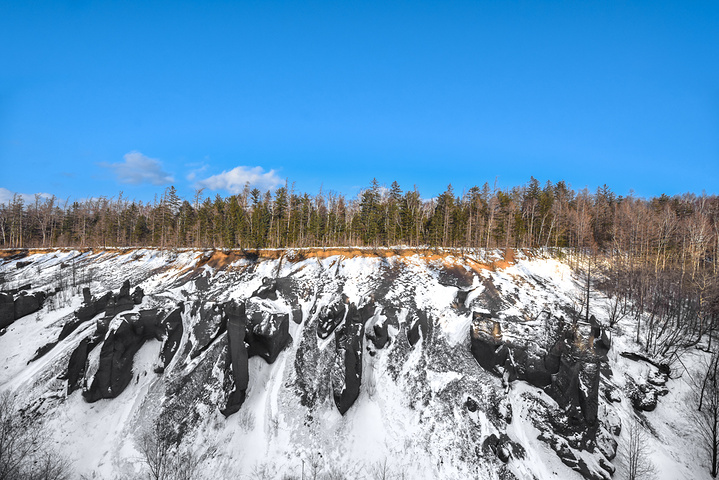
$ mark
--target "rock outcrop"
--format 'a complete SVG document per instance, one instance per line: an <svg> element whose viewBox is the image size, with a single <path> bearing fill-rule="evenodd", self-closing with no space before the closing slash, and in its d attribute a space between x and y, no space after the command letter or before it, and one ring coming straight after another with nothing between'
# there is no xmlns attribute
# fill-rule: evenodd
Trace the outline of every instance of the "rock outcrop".
<svg viewBox="0 0 719 480"><path fill-rule="evenodd" d="M335 403L340 413L344 415L354 403L359 395L362 376L362 358L364 322L354 303L349 305L346 322L335 332L335 340L336 354L331 373L332 390Z"/></svg>
<svg viewBox="0 0 719 480"><path fill-rule="evenodd" d="M45 292L39 291L31 294L26 291L31 287L29 283L19 289L12 290L11 292L0 292L0 329L6 328L16 320L28 315L36 312L41 309L47 296Z"/></svg>
<svg viewBox="0 0 719 480"><path fill-rule="evenodd" d="M184 304L180 304L180 306L170 311L160 322L163 332L163 343L160 354L161 366L156 372L161 373L167 368L177 352L181 342L184 330L182 320L182 314L184 311Z"/></svg>
<svg viewBox="0 0 719 480"><path fill-rule="evenodd" d="M372 325L372 330L368 332L367 337L372 343L376 349L380 349L384 348L389 344L391 340L389 332L390 327L399 330L399 322L397 317L399 309L389 306L383 308L380 315L381 319Z"/></svg>
<svg viewBox="0 0 719 480"><path fill-rule="evenodd" d="M249 346L247 353L249 357L260 356L269 364L273 363L281 351L290 343L291 339L289 332L289 314L258 312L254 312L249 318L247 322L246 342Z"/></svg>
<svg viewBox="0 0 719 480"><path fill-rule="evenodd" d="M331 305L322 307L319 314L317 328L317 333L320 339L326 339L344 319L347 312L347 305L350 301L346 295L342 294L340 299Z"/></svg>
<svg viewBox="0 0 719 480"><path fill-rule="evenodd" d="M90 289L86 287L83 290L84 303L74 312L75 318L67 322L64 326L59 336L58 340L62 340L68 336L74 331L83 323L88 321L104 311L109 301L112 296L112 292L107 292L102 296L96 299L90 293Z"/></svg>
<svg viewBox="0 0 719 480"><path fill-rule="evenodd" d="M129 313L124 315L116 328L108 332L101 349L98 369L88 388L83 391L83 397L89 402L93 402L103 398L114 398L122 392L132 379L132 363L135 354L149 338L157 338L158 332L157 310L143 310L138 313Z"/></svg>
<svg viewBox="0 0 719 480"><path fill-rule="evenodd" d="M23 291L15 298L14 305L15 318L16 320L32 313L37 312L41 307L47 295L43 292L37 292L33 294L29 294Z"/></svg>
<svg viewBox="0 0 719 480"><path fill-rule="evenodd" d="M15 311L13 295L9 293L4 293L0 292L0 329L5 328L14 322L15 318Z"/></svg>
<svg viewBox="0 0 719 480"><path fill-rule="evenodd" d="M232 380L231 391L228 393L225 407L221 411L223 415L228 416L238 411L244 402L249 382L248 363L248 353L245 342L246 328L246 319L244 305L232 302L226 305L225 312L227 316L228 348L229 364L231 368L230 377Z"/></svg>
<svg viewBox="0 0 719 480"><path fill-rule="evenodd" d="M553 295L545 266L534 271L488 272L461 258L435 256L426 262L417 256L366 258L362 250L357 257L330 254L292 262L275 258L234 261L227 252L227 266L214 261L168 273L176 264L149 272L146 266L117 268L123 275L146 279L149 297L127 280L116 293L83 291L83 302L73 315L67 315L57 343L43 345L37 352L47 360L33 365L44 377L22 388L53 406L77 401L77 389L88 403L113 398L128 390L139 400L133 407L143 414L181 413L173 428L179 437L210 420L217 422L216 412L238 416L227 425L244 429L253 442L260 428L271 435L288 428L303 440L325 428L333 437L352 430L357 422L339 421L336 412L356 418L386 408L382 415L367 419L385 437L407 428L404 446L424 453L433 445L427 476L442 476L442 464L461 466L450 477L512 478L512 472L531 472L539 439L568 467L590 479L606 479L613 471L621 423L607 419L628 406L649 412L666 389L667 377L657 366L647 379L612 379L606 356L613 343L596 319L572 323L545 312L567 312L564 295ZM15 320L17 299L29 303L35 294L0 294L0 323ZM55 322L23 322L22 329L42 324L54 339L60 325ZM93 409L111 417L114 403L104 402ZM526 422L533 422L533 438L517 436ZM20 329L12 329L4 340L25 333ZM520 380L538 388L515 388ZM58 380L67 380L67 399ZM49 285L48 278L41 278L35 285ZM552 463L561 476L559 460Z"/></svg>
<svg viewBox="0 0 719 480"><path fill-rule="evenodd" d="M407 337L410 345L414 346L419 340L421 338L426 341L430 338L433 330L433 322L426 312L418 310L414 319L411 324L407 333Z"/></svg>
<svg viewBox="0 0 719 480"><path fill-rule="evenodd" d="M582 425L595 425L597 420L599 385L599 361L607 351L596 351L595 334L601 334L590 325L581 323L569 324L562 319L550 319L556 325L555 332L548 344L543 346L536 342L509 340L502 339L502 329L500 321L487 314L475 313L471 330L471 350L480 365L486 370L497 375L505 375L509 381L522 380L545 390L562 407L567 409L573 422Z"/></svg>

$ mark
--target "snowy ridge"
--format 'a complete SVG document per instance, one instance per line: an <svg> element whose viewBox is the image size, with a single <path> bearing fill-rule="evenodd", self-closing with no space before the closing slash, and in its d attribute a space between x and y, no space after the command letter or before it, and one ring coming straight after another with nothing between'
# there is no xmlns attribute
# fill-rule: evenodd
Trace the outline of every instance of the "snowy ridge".
<svg viewBox="0 0 719 480"><path fill-rule="evenodd" d="M495 372L483 368L472 353L473 334L485 320L496 326L501 344L541 351L550 343L559 318L566 317L578 287L569 266L543 252L466 251L420 252L353 248L349 251L290 250L259 256L227 252L184 250L166 252L150 249L27 252L20 256L6 256L0 268L7 290L32 282L31 291L59 291L37 312L14 321L0 338L0 389L15 393L23 409L45 425L58 447L70 457L78 475L103 479L138 478L144 469L137 446L140 437L158 416L173 415L182 434L179 448L190 449L201 457L199 478L314 478L377 478L376 471L387 470L387 478L444 479L624 478L625 464L620 451L627 431L612 429L639 416L648 429L659 478L709 478L700 453L692 445L692 426L686 418L687 377L671 379L655 411L637 414L623 393L628 381L644 381L656 368L621 357L618 352L636 350L629 335L617 331L603 365L612 373L578 378L582 395L592 397L586 378L598 379L597 422L589 444L556 428L565 410L547 390L513 378L501 364ZM59 333L83 302L81 289L88 286L95 297L119 289L125 280L145 291L142 302L114 316L87 357L84 383L89 388L98 373L102 346L126 319L139 318L139 312L156 308L165 313L182 307L180 344L161 373L156 373L168 334L146 339L131 359L131 382L114 397L86 403L80 390L67 395L66 374L69 358L84 339L94 338L101 313L58 342ZM251 355L247 361L248 384L238 411L226 417L222 414L238 378L228 359L232 353L227 324L228 301L243 306L248 331L273 340L286 322L290 339L272 359ZM359 392L344 415L339 411L336 396L350 391L352 372L359 372ZM586 466L584 473L568 464L566 451ZM31 362L39 348L57 340L57 344ZM603 393L610 387L621 401L611 403ZM519 365L518 350L509 349L509 362ZM319 333L323 324L330 332L324 339ZM620 446L614 458L610 442ZM351 337L354 326L361 329L358 337Z"/></svg>

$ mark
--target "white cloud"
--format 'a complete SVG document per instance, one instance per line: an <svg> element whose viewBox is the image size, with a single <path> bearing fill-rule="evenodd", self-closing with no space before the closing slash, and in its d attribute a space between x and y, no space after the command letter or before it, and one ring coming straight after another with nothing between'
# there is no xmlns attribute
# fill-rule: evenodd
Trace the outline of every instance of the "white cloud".
<svg viewBox="0 0 719 480"><path fill-rule="evenodd" d="M12 201L16 192L13 192L5 188L0 187L0 205L5 204L9 205ZM34 204L35 200L35 194L28 194L18 193L26 205L29 204ZM52 195L45 193L38 193L42 199L50 198Z"/></svg>
<svg viewBox="0 0 719 480"><path fill-rule="evenodd" d="M173 177L163 170L161 162L156 159L150 158L137 151L133 151L124 155L124 162L114 163L100 163L100 166L111 169L115 172L117 179L120 183L135 184L149 183L153 185L166 185L174 181Z"/></svg>
<svg viewBox="0 0 719 480"><path fill-rule="evenodd" d="M264 172L263 168L258 166L252 168L243 166L239 166L229 171L224 171L220 174L211 176L197 182L198 186L208 188L212 190L226 190L233 194L237 194L241 192L246 183L261 190L269 190L281 185L284 181L276 175L275 170L271 170Z"/></svg>

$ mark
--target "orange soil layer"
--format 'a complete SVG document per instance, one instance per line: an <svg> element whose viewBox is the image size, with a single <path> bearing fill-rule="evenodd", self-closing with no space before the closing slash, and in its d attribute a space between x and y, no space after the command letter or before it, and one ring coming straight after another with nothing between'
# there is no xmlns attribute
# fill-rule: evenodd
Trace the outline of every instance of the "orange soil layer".
<svg viewBox="0 0 719 480"><path fill-rule="evenodd" d="M515 251L511 248L503 249L503 258L490 262L480 262L472 258L464 256L460 251L422 248L372 249L365 249L346 247L330 248L274 249L239 250L228 249L216 250L207 250L197 249L198 254L207 251L212 251L210 257L204 257L198 266L207 265L219 270L226 268L236 261L247 258L268 259L277 259L281 258L285 261L295 262L308 258L317 258L322 259L334 256L341 256L345 258L352 258L361 257L370 258L375 257L379 258L420 256L428 262L441 262L448 268L456 266L456 262L447 257L454 257L463 259L474 271L487 270L502 270L516 263ZM104 252L116 255L124 255L136 253L140 248L115 249L111 248L41 248L37 249L12 249L0 250L0 259L4 261L20 259L33 254L44 254L59 251ZM293 258L288 258L285 254L289 251L294 252ZM527 256L531 256L530 251L522 251Z"/></svg>

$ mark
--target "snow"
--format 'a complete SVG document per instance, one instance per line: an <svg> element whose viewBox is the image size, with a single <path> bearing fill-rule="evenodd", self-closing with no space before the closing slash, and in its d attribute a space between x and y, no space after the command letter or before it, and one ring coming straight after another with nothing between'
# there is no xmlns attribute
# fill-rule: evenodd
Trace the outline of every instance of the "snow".
<svg viewBox="0 0 719 480"><path fill-rule="evenodd" d="M381 258L367 254L315 257L302 249L287 251L280 259L238 260L217 269L203 263L213 252L186 250L167 252L150 249L80 251L68 250L32 254L21 260L34 263L17 270L17 259L0 265L10 288L32 281L34 290L51 290L74 269L83 280L75 287L68 287L56 311L48 307L14 322L0 338L0 390L14 391L27 405L46 394L42 419L58 448L70 456L77 474L92 478L137 477L143 474L135 442L166 401L165 388L171 377L195 370L210 352L188 362L176 356L163 376L154 373L162 342L150 340L138 351L133 362L133 381L117 398L88 404L77 391L65 398L61 377L69 356L80 341L94 331L94 320L84 324L40 359L27 364L38 348L56 339L62 327L82 301L81 286L90 286L94 296L119 287L126 278L146 291L145 301L133 311L153 305L171 307L182 301L243 301L262 285L263 277L289 276L298 281L303 320L300 325L290 322L291 345L270 366L257 356L249 361L250 380L246 400L239 412L225 419L215 404L192 403L203 420L184 438L184 445L202 456L202 478L252 477L259 467L271 468L274 477L307 473L313 462L325 473L339 466L353 478L370 478L369 469L386 461L391 473L418 479L498 478L496 458L483 458L474 466L462 459L481 445L481 440L503 431L526 449L526 459L513 458L506 467L520 479L582 478L564 465L547 444L538 439L539 431L532 423L529 397L553 404L553 400L537 388L515 381L506 392L501 380L481 370L469 353L469 335L473 311L496 315L504 340L541 339L546 315L561 316L576 294L576 279L568 265L544 252L515 253L516 263L498 269L490 265L505 258L499 250L453 250L436 258L417 253ZM383 306L397 306L400 329L390 328L391 344L372 355L363 351L363 379L359 397L344 417L338 413L330 394L309 409L298 402L296 358L307 328L312 328L322 307L338 301L341 292L360 307L381 288L387 289L367 327L386 320L380 313ZM646 424L658 479L709 478L706 457L697 445L697 435L689 417L689 373L668 380L669 395L660 397L656 411L637 414L625 396L620 403L608 403L600 393L600 410L606 418L618 418L624 427L639 415ZM626 318L617 327L609 357L614 376L603 381L622 391L628 376L641 383L655 367L621 357L618 352L639 350L633 340L634 320ZM410 310L425 309L435 323L435 336L410 347L403 335ZM447 266L457 266L472 277L464 310L451 307L459 288L440 283L440 272ZM497 397L511 406L514 420L505 426L492 417L489 406ZM289 299L280 296L277 301L252 300L265 313L291 313ZM183 314L184 335L178 353L194 340L192 325L198 320L186 308ZM488 283L500 291L502 305L496 313L483 301ZM334 335L317 340L319 362L333 356ZM210 289L201 293L190 279L209 274ZM613 478L623 478L627 470L621 453L612 463L618 468ZM100 345L90 353L88 376L98 367ZM687 365L697 365L704 353L696 350L683 359ZM462 403L470 396L481 406L476 412L468 412ZM620 446L628 441L626 427L617 439ZM607 318L599 307L593 312L601 322ZM603 301L601 293L593 292L596 302ZM597 459L579 453L590 464ZM382 283L391 274L391 285Z"/></svg>

